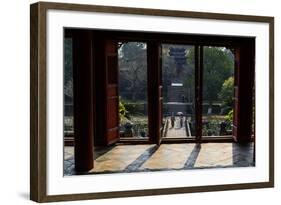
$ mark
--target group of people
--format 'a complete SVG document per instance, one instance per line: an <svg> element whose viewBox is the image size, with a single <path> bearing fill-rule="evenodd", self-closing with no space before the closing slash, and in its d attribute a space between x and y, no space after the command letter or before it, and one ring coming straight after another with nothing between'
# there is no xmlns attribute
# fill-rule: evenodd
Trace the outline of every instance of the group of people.
<svg viewBox="0 0 281 205"><path fill-rule="evenodd" d="M178 112L177 115L178 117L179 115L180 121L180 128L184 127L183 126L183 118L184 116L182 112ZM175 124L176 118L173 112L172 113L170 121L171 119L171 127L174 128Z"/></svg>

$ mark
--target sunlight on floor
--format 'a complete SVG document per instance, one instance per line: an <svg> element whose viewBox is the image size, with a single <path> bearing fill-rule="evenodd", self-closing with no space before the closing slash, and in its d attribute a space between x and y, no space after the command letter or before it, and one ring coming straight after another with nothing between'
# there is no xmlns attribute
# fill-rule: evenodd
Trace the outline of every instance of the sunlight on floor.
<svg viewBox="0 0 281 205"><path fill-rule="evenodd" d="M148 145L119 145L103 148L95 148L94 160L94 168L88 173L111 173L149 171L172 170L192 169L199 168L237 167L243 167L254 166L253 155L253 144L241 145L234 143L204 143L200 144L190 143L184 143L180 144L163 144L159 146L147 144ZM74 167L74 147L65 147L64 170L64 175L71 175L75 174Z"/></svg>

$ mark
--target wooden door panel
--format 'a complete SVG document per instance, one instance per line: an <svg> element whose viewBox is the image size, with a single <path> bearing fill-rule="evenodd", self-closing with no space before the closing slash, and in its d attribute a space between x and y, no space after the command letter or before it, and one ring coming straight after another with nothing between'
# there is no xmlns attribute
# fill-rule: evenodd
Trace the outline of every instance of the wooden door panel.
<svg viewBox="0 0 281 205"><path fill-rule="evenodd" d="M239 110L240 112L239 105L239 80L240 62L240 49L237 47L235 50L235 60L234 77L234 102L233 119L233 137L235 141L237 141L239 133L239 128L238 130L239 124Z"/></svg>
<svg viewBox="0 0 281 205"><path fill-rule="evenodd" d="M203 83L203 64L204 66L203 59L203 46L196 45L194 48L194 53L195 73L195 116L196 136L196 140L199 144L201 142L202 138L202 103Z"/></svg>
<svg viewBox="0 0 281 205"><path fill-rule="evenodd" d="M234 102L233 119L233 137L235 141L237 141L238 131L237 126L238 128L239 119L238 121L239 117L239 111L238 113L239 109L238 92L238 86L234 86ZM237 76L234 77L237 78Z"/></svg>
<svg viewBox="0 0 281 205"><path fill-rule="evenodd" d="M107 89L107 93L108 97L114 97L118 96L118 88L115 84L114 86L108 86Z"/></svg>
<svg viewBox="0 0 281 205"><path fill-rule="evenodd" d="M107 132L107 138L108 144L112 144L118 141L119 139L119 137L115 137L119 135L119 130L117 126L116 128L108 129Z"/></svg>
<svg viewBox="0 0 281 205"><path fill-rule="evenodd" d="M107 77L107 86L113 85L117 85L118 79L118 58L117 53L106 53L106 59Z"/></svg>
<svg viewBox="0 0 281 205"><path fill-rule="evenodd" d="M255 44L254 40L253 40L246 43L239 45L239 47L235 49L235 77L234 84L235 88L234 105L234 113L233 122L234 128L233 136L235 141L243 143L251 141L252 130L253 108L253 91L255 71Z"/></svg>
<svg viewBox="0 0 281 205"><path fill-rule="evenodd" d="M162 134L163 126L162 121L163 109L162 111L163 104L162 87L163 89L162 82L162 46L158 43L154 46L156 46L155 50L156 50L155 56L157 56L156 62L158 62L159 63L155 65L156 69L157 88L158 88L157 92L158 104L158 115L157 120L158 128L157 132L158 136L158 140L157 144L160 145L162 140L163 135Z"/></svg>
<svg viewBox="0 0 281 205"><path fill-rule="evenodd" d="M119 140L119 106L118 83L118 60L117 41L107 40L105 42L105 56L106 63L105 61L106 73L106 134L105 132L107 146L108 145L114 143Z"/></svg>
<svg viewBox="0 0 281 205"><path fill-rule="evenodd" d="M118 127L118 115L115 114L118 113L118 106L115 105L118 103L118 98L116 97L112 97L107 99L107 129L110 129Z"/></svg>
<svg viewBox="0 0 281 205"><path fill-rule="evenodd" d="M163 109L163 104L162 89L162 85L159 85L158 92L159 92L158 107L158 121L159 131L158 129L159 135L159 139L158 144L160 144L162 140L163 132L163 111L162 107Z"/></svg>
<svg viewBox="0 0 281 205"><path fill-rule="evenodd" d="M147 53L148 81L148 99L149 127L149 138L152 143L160 144L161 142L162 136L161 132L162 128L162 102L163 104L162 97L161 64L162 59L161 58L161 45L157 42L148 42L147 45Z"/></svg>

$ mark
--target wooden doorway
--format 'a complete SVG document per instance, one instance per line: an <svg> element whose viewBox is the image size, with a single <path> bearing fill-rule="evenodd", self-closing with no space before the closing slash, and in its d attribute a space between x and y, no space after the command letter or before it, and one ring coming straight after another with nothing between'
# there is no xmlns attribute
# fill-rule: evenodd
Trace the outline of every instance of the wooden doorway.
<svg viewBox="0 0 281 205"><path fill-rule="evenodd" d="M72 38L74 52L73 61L78 63L74 66L78 74L73 76L76 87L76 97L74 97L74 105L79 108L88 109L82 115L78 108L74 113L74 118L77 121L74 130L74 137L76 144L76 156L83 155L82 151L87 154L92 153L92 138L94 138L94 146L107 146L119 142L123 142L120 138L120 98L119 87L120 83L119 78L118 48L120 42L141 42L145 44L145 48L147 68L147 80L146 84L147 96L146 100L148 128L145 135L148 140L135 139L131 140L127 140L127 143L148 143L159 144L165 141L170 143L179 142L227 141L248 142L252 140L253 136L252 122L253 116L253 110L255 54L255 40L251 38L212 36L184 35L178 34L149 33L141 32L102 31L93 30L81 31L78 29L66 29L66 37ZM235 91L234 100L234 111L233 134L227 138L219 138L214 137L206 138L202 137L202 115L203 111L202 106L203 101L202 96L204 84L204 46L212 46L234 48L234 59L235 63L234 82ZM164 120L165 96L163 92L165 89L163 74L163 45L189 45L193 46L193 56L194 76L193 81L194 103L194 125L192 137L189 139L165 139L163 135L166 129ZM82 67L87 67L85 75L81 71ZM79 142L87 143L87 147L82 144L79 149ZM84 104L80 103L81 99L83 99ZM89 158L86 163L90 165ZM73 37L76 32L77 38ZM80 36L86 36L86 39ZM78 133L84 133L83 136ZM86 86L86 83L91 86Z"/></svg>

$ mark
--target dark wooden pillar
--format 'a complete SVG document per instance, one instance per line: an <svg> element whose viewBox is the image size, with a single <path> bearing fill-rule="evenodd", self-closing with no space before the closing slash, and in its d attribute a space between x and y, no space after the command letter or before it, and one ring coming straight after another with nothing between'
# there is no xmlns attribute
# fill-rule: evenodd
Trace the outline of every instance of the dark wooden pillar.
<svg viewBox="0 0 281 205"><path fill-rule="evenodd" d="M195 48L194 54L195 70L195 96L196 102L195 100L195 105L196 127L196 140L198 143L201 142L202 136L202 105L203 79L203 46L196 45Z"/></svg>
<svg viewBox="0 0 281 205"><path fill-rule="evenodd" d="M235 77L234 92L235 90L234 99L234 120L233 124L234 124L233 131L234 141L241 143L246 143L252 141L252 132L253 126L252 128L253 118L253 108L254 106L253 101L254 89L255 67L255 44L254 39L250 39L246 42L245 42L235 49Z"/></svg>
<svg viewBox="0 0 281 205"><path fill-rule="evenodd" d="M161 47L159 43L155 41L147 43L147 50L148 84L148 111L149 119L148 117L149 129L149 139L151 143L155 143L159 145L161 143L162 135L162 106L163 102L162 93L162 78L161 65L162 61L161 54Z"/></svg>
<svg viewBox="0 0 281 205"><path fill-rule="evenodd" d="M94 50L93 54L94 54L94 74L95 96L95 105L94 109L95 115L95 122L94 126L95 126L94 142L95 146L103 146L107 144L106 141L105 133L106 127L105 106L106 92L106 82L105 75L106 77L106 72L104 64L105 60L105 56L104 54L105 52L104 41L101 34L98 32L94 32L94 41L93 39Z"/></svg>
<svg viewBox="0 0 281 205"><path fill-rule="evenodd" d="M73 60L74 104L74 126L75 158L75 170L79 172L83 172L88 171L93 168L93 77L92 73L93 69L92 41L91 31L83 30L73 31Z"/></svg>

